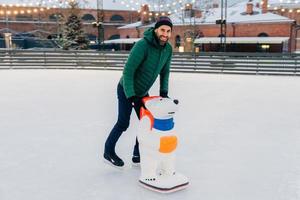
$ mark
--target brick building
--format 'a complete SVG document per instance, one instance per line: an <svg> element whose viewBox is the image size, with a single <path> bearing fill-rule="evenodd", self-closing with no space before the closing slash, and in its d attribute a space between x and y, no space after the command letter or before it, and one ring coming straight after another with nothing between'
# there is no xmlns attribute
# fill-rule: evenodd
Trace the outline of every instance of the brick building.
<svg viewBox="0 0 300 200"><path fill-rule="evenodd" d="M227 50L230 51L262 51L261 50L273 52L288 51L300 51L300 6L297 4L292 7L280 4L280 0L263 0L262 3L254 1L248 2L246 1L235 5L228 8L228 13L226 26ZM218 41L220 34L220 26L215 23L220 17L220 8L214 4L214 8L209 9L210 14L208 15L198 10L193 10L192 5L188 4L183 12L184 17L182 18L178 15L171 15L174 25L174 29L172 37L170 41L175 51L179 51L179 47L184 47L185 51L192 51L196 46L199 51L217 51L220 45ZM63 25L69 13L69 9L30 7L0 5L0 37L3 32L11 31L15 34L25 32L45 38L61 34L63 29ZM142 37L145 29L153 25L154 18L157 16L155 12L151 12L147 6L143 6L140 12L127 10L117 5L107 8L104 7L104 39L109 41L120 38L128 38L132 39ZM98 30L93 25L97 17L97 9L80 9L79 13L81 17L85 31L92 41L97 37ZM268 37L269 43L264 43L261 37ZM196 43L192 43L194 38Z"/></svg>
<svg viewBox="0 0 300 200"><path fill-rule="evenodd" d="M70 12L70 9L64 8L52 8L48 9L44 7L25 7L14 5L0 5L0 37L1 33L9 31L13 33L22 33L26 32L32 33L39 37L46 38L51 35L58 35L62 33L63 27L66 20ZM140 20L140 14L135 11L106 9L103 11L104 25L104 38L105 40L117 38L119 37L119 32L117 28L126 24L135 22ZM92 38L97 37L98 29L92 25L97 21L97 9L79 9L79 16L81 17L84 29L86 33ZM118 8L119 4L116 4L115 8Z"/></svg>
<svg viewBox="0 0 300 200"><path fill-rule="evenodd" d="M247 1L233 5L227 9L226 32L226 47L227 51L249 51L286 52L294 52L300 50L300 36L299 32L300 8L294 8L293 11L283 12L280 9L280 15L273 7L267 6L269 1L263 0L262 3ZM210 14L205 16L201 13L194 10L190 7L186 7L184 13L185 18L180 18L174 14L170 16L174 24L173 34L170 39L175 51L179 51L181 46L187 51L192 51L195 46L196 50L205 51L220 51L220 25L216 24L216 20L220 19L220 8L215 7L210 10ZM120 27L120 32L121 38L128 38L128 33L131 33L130 37L141 37L145 29L154 25L140 22ZM194 43L193 38L196 38Z"/></svg>

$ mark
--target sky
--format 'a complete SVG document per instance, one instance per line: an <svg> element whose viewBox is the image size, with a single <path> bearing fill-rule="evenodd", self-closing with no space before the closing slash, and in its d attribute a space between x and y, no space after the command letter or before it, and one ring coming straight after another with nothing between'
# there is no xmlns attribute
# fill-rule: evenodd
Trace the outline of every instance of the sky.
<svg viewBox="0 0 300 200"><path fill-rule="evenodd" d="M300 78L295 76L227 75L217 74L171 73L169 96L179 99L179 110L174 117L176 130L179 137L176 162L177 171L187 176L191 185L185 190L167 195L158 194L138 186L140 169L131 167L130 160L139 122L133 112L129 129L121 136L116 149L117 153L126 162L126 168L122 171L113 168L102 162L103 147L105 140L117 118L117 105L116 88L122 71L86 70L1 70L0 79L0 200L97 200L101 199L110 200L120 199L125 200L168 200L199 200L300 200L300 103L299 98ZM151 90L149 95L157 95L159 86L157 81Z"/></svg>

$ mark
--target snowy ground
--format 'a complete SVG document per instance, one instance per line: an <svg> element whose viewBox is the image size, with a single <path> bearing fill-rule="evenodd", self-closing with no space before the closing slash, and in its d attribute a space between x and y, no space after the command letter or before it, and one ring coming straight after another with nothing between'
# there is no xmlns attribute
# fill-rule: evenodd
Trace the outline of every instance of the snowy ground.
<svg viewBox="0 0 300 200"><path fill-rule="evenodd" d="M135 136L136 117L133 115L132 125L119 141L117 152L128 164L127 170L119 171L108 166L102 162L103 144L116 119L116 88L121 72L111 71L47 70L2 70L0 76L0 200L137 200L141 199L204 200L300 200L300 81L299 77L226 75L186 74L172 73L170 83L170 94L180 100L181 107L176 117L176 125L180 134L180 145L178 150L177 165L178 171L188 176L191 184L187 190L167 195L157 194L139 187L137 183L139 169L128 167ZM150 94L157 94L157 83Z"/></svg>

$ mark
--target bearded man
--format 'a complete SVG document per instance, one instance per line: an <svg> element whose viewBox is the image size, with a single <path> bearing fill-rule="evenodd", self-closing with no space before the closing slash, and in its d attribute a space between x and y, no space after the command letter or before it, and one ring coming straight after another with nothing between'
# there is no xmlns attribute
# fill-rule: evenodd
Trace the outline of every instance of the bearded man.
<svg viewBox="0 0 300 200"><path fill-rule="evenodd" d="M118 108L118 119L116 123L107 138L104 149L104 160L115 167L122 168L124 164L123 160L116 155L115 148L116 144L121 135L129 126L132 109L133 107L138 117L140 117L140 110L143 106L142 98L149 95L148 93L153 84L158 76L160 74L160 96L166 98L168 97L168 86L171 60L172 56L172 46L167 42L171 36L173 25L169 17L165 16L160 16L154 26L154 28L147 29L144 33L144 37L134 45L130 53L123 71L123 74L117 86ZM140 158L138 141L136 139L132 159L133 164L140 164Z"/></svg>

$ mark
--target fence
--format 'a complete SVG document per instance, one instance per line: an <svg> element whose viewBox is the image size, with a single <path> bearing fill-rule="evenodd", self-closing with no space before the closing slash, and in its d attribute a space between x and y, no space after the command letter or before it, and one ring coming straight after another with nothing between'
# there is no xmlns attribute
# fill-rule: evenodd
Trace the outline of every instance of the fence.
<svg viewBox="0 0 300 200"><path fill-rule="evenodd" d="M280 53L231 53L209 52L202 52L198 53L174 53L171 65L171 70L177 72L213 73L236 74L251 74L286 75L300 75L300 54ZM128 52L73 51L53 50L4 50L0 50L0 69L97 69L118 70L122 70L128 56Z"/></svg>

